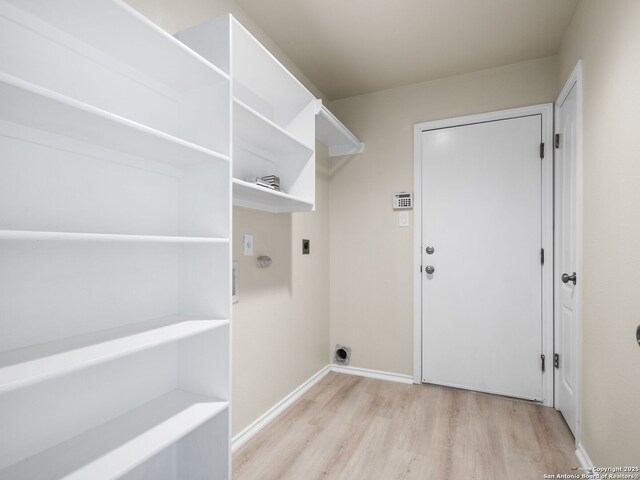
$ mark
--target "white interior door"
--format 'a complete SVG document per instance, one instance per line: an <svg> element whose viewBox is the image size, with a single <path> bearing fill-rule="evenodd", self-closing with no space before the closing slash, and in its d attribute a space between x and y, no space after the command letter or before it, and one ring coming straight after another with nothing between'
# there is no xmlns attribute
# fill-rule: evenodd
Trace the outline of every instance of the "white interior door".
<svg viewBox="0 0 640 480"><path fill-rule="evenodd" d="M579 329L578 300L580 278L576 278L577 262L577 239L578 197L577 192L578 122L577 86L575 82L568 95L556 105L556 131L559 136L555 157L556 213L555 281L556 286L555 339L555 352L557 356L555 382L555 407L560 410L573 433L577 436L578 362L578 333Z"/></svg>
<svg viewBox="0 0 640 480"><path fill-rule="evenodd" d="M542 116L538 114L487 122L422 131L422 264L424 268L422 280L422 381L535 400L542 400L542 270L541 261L542 229L542 163L539 150L542 136ZM427 266L433 266L433 273L427 273Z"/></svg>

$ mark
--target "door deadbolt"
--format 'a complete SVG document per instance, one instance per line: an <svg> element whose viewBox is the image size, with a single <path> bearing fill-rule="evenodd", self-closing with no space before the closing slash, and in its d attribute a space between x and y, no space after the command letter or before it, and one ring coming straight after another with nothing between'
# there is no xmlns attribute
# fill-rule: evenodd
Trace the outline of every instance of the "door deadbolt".
<svg viewBox="0 0 640 480"><path fill-rule="evenodd" d="M430 255L434 253L434 251L435 251L433 246L427 246L426 249L426 253Z"/></svg>
<svg viewBox="0 0 640 480"><path fill-rule="evenodd" d="M426 266L426 270L425 268L427 274L433 274L435 270L435 268L431 265Z"/></svg>

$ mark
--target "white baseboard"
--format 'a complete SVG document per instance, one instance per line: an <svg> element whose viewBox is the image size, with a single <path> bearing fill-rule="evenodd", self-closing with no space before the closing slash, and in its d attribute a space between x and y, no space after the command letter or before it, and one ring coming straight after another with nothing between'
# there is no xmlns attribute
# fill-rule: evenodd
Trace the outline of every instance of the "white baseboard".
<svg viewBox="0 0 640 480"><path fill-rule="evenodd" d="M594 473L593 472L594 465L585 449L583 444L579 441L576 446L575 454L582 468L586 470L590 473Z"/></svg>
<svg viewBox="0 0 640 480"><path fill-rule="evenodd" d="M354 367L334 365L327 365L271 408L264 414L232 438L232 452L234 452L248 441L294 403L296 401L330 372L340 373L365 377L394 382L409 384L413 384L413 377L408 375L403 375L386 372Z"/></svg>
<svg viewBox="0 0 640 480"><path fill-rule="evenodd" d="M275 419L279 415L303 395L331 371L331 365L327 365L280 401L264 414L253 422L250 425L234 436L231 443L233 452L243 445L261 430Z"/></svg>
<svg viewBox="0 0 640 480"><path fill-rule="evenodd" d="M338 365L331 365L331 371L346 374L359 376L394 382L408 384L413 384L413 377L409 375L405 375L386 372L361 368Z"/></svg>

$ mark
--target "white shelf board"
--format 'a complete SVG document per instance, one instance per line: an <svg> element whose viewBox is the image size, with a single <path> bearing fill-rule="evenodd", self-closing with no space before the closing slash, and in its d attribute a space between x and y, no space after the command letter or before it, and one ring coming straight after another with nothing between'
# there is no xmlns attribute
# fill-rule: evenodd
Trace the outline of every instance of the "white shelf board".
<svg viewBox="0 0 640 480"><path fill-rule="evenodd" d="M178 390L174 390L97 427L25 460L0 471L0 480L48 480L53 479L76 480L103 480L119 478L228 408L228 403L215 401L209 398Z"/></svg>
<svg viewBox="0 0 640 480"><path fill-rule="evenodd" d="M93 233L55 232L14 230L0 230L0 240L43 241L95 242L147 243L153 243L206 244L229 244L229 238L202 237L164 236L140 235L103 234Z"/></svg>
<svg viewBox="0 0 640 480"><path fill-rule="evenodd" d="M306 161L313 152L313 149L307 146L270 120L237 99L233 100L233 127L234 143L251 152L272 160L287 156L287 161L291 157L299 157L302 162Z"/></svg>
<svg viewBox="0 0 640 480"><path fill-rule="evenodd" d="M148 349L213 330L228 324L228 320L213 320L181 315L171 315L101 331L72 337L0 353L0 394L75 371Z"/></svg>
<svg viewBox="0 0 640 480"><path fill-rule="evenodd" d="M324 106L322 104L316 116L316 137L328 147L329 157L354 154L358 154L364 152L364 144L360 142L358 138Z"/></svg>
<svg viewBox="0 0 640 480"><path fill-rule="evenodd" d="M0 119L47 131L78 140L176 166L183 166L207 161L228 162L229 158L224 155L94 107L4 73L0 73Z"/></svg>
<svg viewBox="0 0 640 480"><path fill-rule="evenodd" d="M233 204L237 206L276 213L281 212L295 212L312 211L314 207L313 203L291 195L266 188L238 179L233 178Z"/></svg>
<svg viewBox="0 0 640 480"><path fill-rule="evenodd" d="M315 100L315 96L271 54L253 35L232 16L232 23L233 80L240 83L264 101L272 106L277 107L296 105L301 106L309 103Z"/></svg>
<svg viewBox="0 0 640 480"><path fill-rule="evenodd" d="M39 0L7 0L18 8L71 36L110 57L129 66L154 82L158 81L176 92L184 92L228 80L228 75L154 24L121 0L106 1L102 0L57 0L53 2L43 2ZM38 25L30 24L30 28L38 30ZM32 23L23 18L26 23Z"/></svg>

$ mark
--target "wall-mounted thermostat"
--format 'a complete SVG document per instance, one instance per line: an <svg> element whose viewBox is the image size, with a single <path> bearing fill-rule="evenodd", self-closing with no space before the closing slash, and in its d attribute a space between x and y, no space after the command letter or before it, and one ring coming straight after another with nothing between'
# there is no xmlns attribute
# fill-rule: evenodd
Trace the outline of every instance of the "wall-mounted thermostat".
<svg viewBox="0 0 640 480"><path fill-rule="evenodd" d="M393 200L393 209L412 209L413 205L413 198L412 193L404 192L394 193Z"/></svg>

